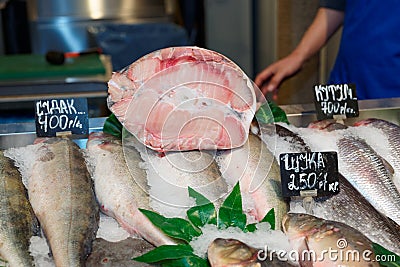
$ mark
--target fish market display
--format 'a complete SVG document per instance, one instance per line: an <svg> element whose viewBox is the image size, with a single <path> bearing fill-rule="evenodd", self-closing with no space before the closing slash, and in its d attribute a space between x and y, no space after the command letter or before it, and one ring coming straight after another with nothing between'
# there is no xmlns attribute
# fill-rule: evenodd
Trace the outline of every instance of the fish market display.
<svg viewBox="0 0 400 267"><path fill-rule="evenodd" d="M220 153L217 159L222 174L231 186L238 181L240 181L244 210L247 213L254 216L256 221L262 220L269 210L274 208L276 219L276 225L279 226L283 216L288 210L288 205L282 196L280 184L280 172L278 164L273 155L257 135L250 134L247 142L243 147Z"/></svg>
<svg viewBox="0 0 400 267"><path fill-rule="evenodd" d="M95 237L98 226L99 213L92 186L92 182L86 167L82 154L77 145L68 139L62 138L45 138L36 140L37 144L9 151L9 156L14 157L21 168L28 168L21 172L27 174L25 184L28 190L29 200L48 241L56 267L69 266L84 266L85 259L91 251L91 243ZM22 157L30 155L35 157L30 161Z"/></svg>
<svg viewBox="0 0 400 267"><path fill-rule="evenodd" d="M358 138L349 136L341 138L338 142L339 154L342 161L346 163L346 168L351 171L344 172L346 178L375 208L393 220L400 225L400 194L394 184L390 173L381 157L364 141Z"/></svg>
<svg viewBox="0 0 400 267"><path fill-rule="evenodd" d="M22 183L20 174L10 159L4 156L2 151L0 151L0 245L0 252L1 258L8 262L9 266L33 266L33 258L29 253L29 245L31 236L38 232L38 225L31 206L27 198L26 191Z"/></svg>
<svg viewBox="0 0 400 267"><path fill-rule="evenodd" d="M275 257L269 255L265 255L260 249L253 248L238 240L232 239L226 239L218 238L213 241L210 245L208 249L208 259L212 267L268 267L266 266L276 267L280 266L284 267L291 266L287 261L280 261Z"/></svg>
<svg viewBox="0 0 400 267"><path fill-rule="evenodd" d="M400 226L379 212L348 182L346 178L339 174L340 191L339 194L328 197L321 198L317 198L316 206L313 210L314 214L326 220L334 220L348 225L362 232L371 240L398 254L400 253ZM304 140L300 136L281 125L276 124L276 134L280 137L277 141L277 147L285 147L287 153L304 152L309 152L310 148L306 145ZM339 129L345 129L344 125L340 126L330 121L324 121L312 124L313 128L318 129L330 130ZM286 145L281 143L287 143Z"/></svg>
<svg viewBox="0 0 400 267"><path fill-rule="evenodd" d="M240 68L226 57L216 52L196 47L173 47L156 51L147 55L136 61L119 72L114 73L108 84L109 88L108 107L130 132L136 136L141 142L153 150L162 151L176 151L201 149L228 149L241 146L246 142L249 131L249 127L254 115L256 107L256 98L252 82Z"/></svg>
<svg viewBox="0 0 400 267"><path fill-rule="evenodd" d="M188 187L190 187L203 195L218 207L223 196L227 194L229 189L219 170L212 154L205 151L168 152L160 154L147 148L137 140L135 136L125 133L124 146L133 146L139 151L144 163L142 166L145 170L147 175L147 181L150 187L149 191L151 198L150 207L161 214L168 217L186 217L186 213L187 209L195 205L193 198L189 197Z"/></svg>
<svg viewBox="0 0 400 267"><path fill-rule="evenodd" d="M282 223L284 232L286 233L293 247L298 253L301 266L343 266L364 267L368 266L373 267L379 267L379 263L375 261L375 254L373 253L372 242L360 232L342 223L333 221L325 220L310 215L289 213L284 218ZM328 251L334 251L334 254L328 253Z"/></svg>
<svg viewBox="0 0 400 267"><path fill-rule="evenodd" d="M151 243L157 246L167 244L174 244L175 242L166 236L147 219L139 210L139 208L150 209L146 172L140 166L143 162L138 152L132 147L127 147L123 150L122 142L119 138L100 132L95 132L90 134L87 144L88 156L88 163L94 182L95 193L103 212L116 219L122 227L131 234L137 234ZM130 161L128 165L126 159Z"/></svg>

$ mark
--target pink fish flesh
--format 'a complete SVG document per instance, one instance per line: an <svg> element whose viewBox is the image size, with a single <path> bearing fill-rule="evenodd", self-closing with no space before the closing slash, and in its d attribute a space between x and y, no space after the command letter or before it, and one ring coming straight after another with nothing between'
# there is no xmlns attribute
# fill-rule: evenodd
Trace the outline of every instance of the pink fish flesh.
<svg viewBox="0 0 400 267"><path fill-rule="evenodd" d="M256 105L255 91L252 82L240 68L229 59L216 52L196 47L174 47L156 51L145 56L119 72L114 73L108 84L109 88L108 106L125 127L143 143L150 148L159 151L179 151L199 149L228 149L241 146L246 142L248 136L250 124L254 116Z"/></svg>

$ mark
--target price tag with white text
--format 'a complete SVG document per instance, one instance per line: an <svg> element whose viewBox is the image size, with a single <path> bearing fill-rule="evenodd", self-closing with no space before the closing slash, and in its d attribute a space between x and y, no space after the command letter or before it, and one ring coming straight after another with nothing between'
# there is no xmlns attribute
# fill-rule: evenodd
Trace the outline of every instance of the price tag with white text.
<svg viewBox="0 0 400 267"><path fill-rule="evenodd" d="M329 119L341 118L358 117L359 115L358 101L356 95L356 89L354 84L333 84L331 85L316 85L314 88L315 106L318 120Z"/></svg>
<svg viewBox="0 0 400 267"><path fill-rule="evenodd" d="M316 194L312 196L328 196L338 194L339 190L338 161L336 152L305 152L303 153L286 153L280 154L280 165L282 192L284 197L305 196L311 192Z"/></svg>
<svg viewBox="0 0 400 267"><path fill-rule="evenodd" d="M52 137L57 136L61 133L67 133L73 135L88 135L88 107L86 98L69 98L67 99L57 99L39 100L35 102L35 111L36 133L38 137Z"/></svg>

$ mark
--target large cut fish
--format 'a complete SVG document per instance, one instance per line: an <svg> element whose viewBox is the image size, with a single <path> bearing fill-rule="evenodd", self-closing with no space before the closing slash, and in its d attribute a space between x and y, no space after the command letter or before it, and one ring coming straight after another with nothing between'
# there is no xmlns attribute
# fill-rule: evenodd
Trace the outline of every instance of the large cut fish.
<svg viewBox="0 0 400 267"><path fill-rule="evenodd" d="M282 195L280 183L280 172L278 164L272 153L268 149L265 143L256 135L250 134L245 145L240 148L233 149L229 151L222 152L217 158L223 177L228 181L228 184L233 185L239 180L243 202L243 208L246 213L254 216L256 221L262 220L269 210L273 208L275 212L276 225L279 226L283 216L288 210L288 204Z"/></svg>
<svg viewBox="0 0 400 267"><path fill-rule="evenodd" d="M33 266L33 259L29 252L30 239L32 235L38 232L38 225L31 206L28 200L25 188L21 180L21 176L18 170L10 159L4 156L3 151L0 151L0 245L0 254L2 258L7 261L10 266Z"/></svg>
<svg viewBox="0 0 400 267"><path fill-rule="evenodd" d="M345 224L338 222L325 220L306 214L297 214L289 213L284 218L282 223L284 231L288 237L293 247L298 253L299 259L301 266L315 266L334 267L341 266L364 267L380 267L379 263L375 261L375 256L372 246L372 242L360 232Z"/></svg>
<svg viewBox="0 0 400 267"><path fill-rule="evenodd" d="M348 225L362 232L371 240L400 255L400 226L379 212L348 182L346 178L339 174L339 183L340 190L339 194L328 197L320 198L316 198L317 204L314 210L314 214L324 219L337 221ZM310 148L305 143L303 139L285 127L277 125L277 129L276 133L279 137L283 136L294 137L292 138L277 138L277 147L285 147L289 149L285 153L305 152L309 152ZM327 121L313 123L313 128L323 129L328 131L338 129L346 129L341 125ZM279 144L284 142L288 143L287 145Z"/></svg>
<svg viewBox="0 0 400 267"><path fill-rule="evenodd" d="M26 175L26 184L30 202L49 244L56 267L84 266L85 259L91 251L91 246L98 227L99 211L93 190L92 181L90 177L82 154L78 146L68 138L44 138L35 140L35 145L9 151L11 156L16 159L21 168L27 165ZM28 154L35 155L33 159L22 158Z"/></svg>
<svg viewBox="0 0 400 267"><path fill-rule="evenodd" d="M203 149L228 149L241 146L246 142L250 124L254 116L256 105L255 91L252 82L238 66L226 57L214 51L196 47L173 47L159 50L151 53L134 62L119 72L114 73L108 84L108 105L111 110L130 132L134 134L142 143L154 150L161 151L175 151Z"/></svg>
<svg viewBox="0 0 400 267"><path fill-rule="evenodd" d="M90 134L87 144L88 155L87 160L94 181L94 185L96 196L104 212L117 220L121 226L131 234L137 234L154 245L158 246L168 244L174 244L175 242L164 234L149 221L139 210L139 208L150 209L149 202L149 194L146 174L145 170L141 168L142 161L138 152L132 147L123 147L120 139L102 132L95 132ZM129 159L129 164L125 161Z"/></svg>

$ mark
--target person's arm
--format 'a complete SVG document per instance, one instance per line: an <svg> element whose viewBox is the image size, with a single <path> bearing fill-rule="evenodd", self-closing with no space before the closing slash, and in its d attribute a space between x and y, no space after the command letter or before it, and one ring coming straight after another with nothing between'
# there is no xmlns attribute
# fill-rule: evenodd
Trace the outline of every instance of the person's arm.
<svg viewBox="0 0 400 267"><path fill-rule="evenodd" d="M339 28L343 21L344 16L344 12L342 11L321 7L318 11L312 23L305 33L297 47L286 57L270 65L258 74L255 79L255 83L261 90L265 94L269 92L275 92L275 98L276 96L276 91L280 84L283 80L299 71L305 62L322 48L335 31Z"/></svg>

